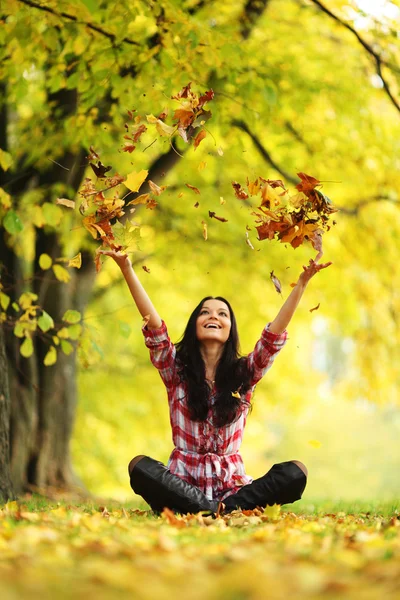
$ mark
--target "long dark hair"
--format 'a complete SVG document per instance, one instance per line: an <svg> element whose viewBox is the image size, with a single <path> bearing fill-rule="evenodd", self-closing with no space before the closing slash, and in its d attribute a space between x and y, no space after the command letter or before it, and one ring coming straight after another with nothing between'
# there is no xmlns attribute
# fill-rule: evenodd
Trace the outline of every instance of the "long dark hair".
<svg viewBox="0 0 400 600"><path fill-rule="evenodd" d="M205 366L200 351L200 344L196 334L196 322L204 302L211 299L219 300L227 305L230 313L231 327L229 337L224 345L222 354L216 369L215 382L218 393L214 406L214 416L215 424L220 427L234 421L239 415L244 404L249 405L241 399L231 394L239 390L241 395L245 394L250 388L250 374L245 356L241 358L236 319L231 306L225 298L208 296L201 300L192 313L189 319L181 340L176 344L177 356L180 366L180 375L188 384L188 395L187 402L191 418L195 421L205 421L208 413L210 389L205 378Z"/></svg>

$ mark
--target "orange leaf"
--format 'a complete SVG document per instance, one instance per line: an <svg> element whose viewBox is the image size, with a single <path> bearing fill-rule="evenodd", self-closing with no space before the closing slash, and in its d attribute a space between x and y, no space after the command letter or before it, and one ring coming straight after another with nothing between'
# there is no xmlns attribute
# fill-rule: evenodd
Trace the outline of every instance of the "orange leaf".
<svg viewBox="0 0 400 600"><path fill-rule="evenodd" d="M238 182L232 182L232 185L235 191L236 198L243 199L243 200L248 198L248 195L241 186Z"/></svg>
<svg viewBox="0 0 400 600"><path fill-rule="evenodd" d="M313 177L301 172L300 172L296 174L298 175L298 176L301 180L301 182L295 186L296 188L299 192L303 192L308 195L310 192L314 190L316 186L320 184L319 180Z"/></svg>
<svg viewBox="0 0 400 600"><path fill-rule="evenodd" d="M319 309L320 305L320 303L318 303L318 305L309 310L310 313L314 311Z"/></svg>
<svg viewBox="0 0 400 600"><path fill-rule="evenodd" d="M200 190L196 187L186 183L185 185L190 189L192 189L196 194L200 194Z"/></svg>
<svg viewBox="0 0 400 600"><path fill-rule="evenodd" d="M205 130L204 129L199 132L194 140L194 149L196 149L199 145L200 143L206 136L207 135Z"/></svg>

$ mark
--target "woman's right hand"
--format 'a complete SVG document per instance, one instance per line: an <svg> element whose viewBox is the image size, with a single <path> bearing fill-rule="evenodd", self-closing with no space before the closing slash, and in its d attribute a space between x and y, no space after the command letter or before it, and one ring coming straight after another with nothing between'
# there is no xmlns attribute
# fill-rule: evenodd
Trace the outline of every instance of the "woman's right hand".
<svg viewBox="0 0 400 600"><path fill-rule="evenodd" d="M109 250L100 250L99 253L104 255L109 256L114 259L114 260L120 268L123 273L128 270L133 266L127 254L123 252L119 251Z"/></svg>

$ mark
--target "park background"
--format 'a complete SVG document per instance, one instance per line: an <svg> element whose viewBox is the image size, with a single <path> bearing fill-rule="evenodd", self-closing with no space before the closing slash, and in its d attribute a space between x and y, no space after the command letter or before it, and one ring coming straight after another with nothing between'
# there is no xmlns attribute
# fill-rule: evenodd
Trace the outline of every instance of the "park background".
<svg viewBox="0 0 400 600"><path fill-rule="evenodd" d="M275 0L260 2L121 2L114 6L85 1L42 4L22 1L6 2L8 14L2 33L6 59L2 67L2 167L5 173L3 216L12 209L21 224L3 229L2 262L11 255L24 282L19 291L47 283L39 297L60 328L62 312L54 302L62 288L82 291L80 298L70 292L62 307L83 309L83 334L78 343L76 371L74 354L49 367L41 382L77 381L77 404L71 441L73 469L91 494L132 501L126 466L133 456L144 453L165 462L172 448L165 389L144 348L140 319L117 267L109 259L95 278L92 262L96 245L66 208L54 205L57 197L76 199L90 145L120 174L149 168L157 183L168 186L154 211L140 206L133 217L140 223L140 240L132 258L139 275L176 342L195 304L208 293L229 298L237 316L243 354L251 350L266 322L273 318L303 267L316 253L309 244L294 249L277 241L257 240L251 208L234 196L232 181L281 178L293 193L299 170L324 181L322 189L340 210L335 216L336 225L324 235L324 259L334 264L313 279L289 328L289 342L257 389L242 448L247 472L257 478L278 461L300 459L309 468L309 482L302 504L325 498L340 500L397 498L400 491L398 474L399 402L399 185L400 108L398 102L398 2ZM159 138L150 128L133 154L120 152L128 110L154 115L175 104L170 97L190 81L197 92L214 90L207 136L196 150L177 140L178 157L167 138ZM84 293L72 268L68 284L41 272L37 262L43 250L51 256L71 257L81 250L86 258ZM44 351L38 338L34 357L17 357L14 346L22 341L9 338L10 374L29 390L32 358L40 372ZM18 470L17 488L55 486L56 480L34 479L30 455L39 454L34 442L26 454L26 468ZM271 270L279 277L284 291L278 296L270 279ZM207 219L209 209L229 220L225 223ZM14 427L21 407L11 394ZM203 240L203 219L208 221L208 240ZM253 228L249 234L254 250L246 242L246 226ZM185 186L186 182L200 189L200 196Z"/></svg>

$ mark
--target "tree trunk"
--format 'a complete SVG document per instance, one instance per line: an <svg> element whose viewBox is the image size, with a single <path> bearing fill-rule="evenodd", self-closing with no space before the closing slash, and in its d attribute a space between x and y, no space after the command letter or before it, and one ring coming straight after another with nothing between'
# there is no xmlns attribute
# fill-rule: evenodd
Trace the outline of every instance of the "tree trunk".
<svg viewBox="0 0 400 600"><path fill-rule="evenodd" d="M0 501L6 501L13 498L13 491L10 476L10 457L9 434L10 404L10 398L8 380L8 372L5 348L5 339L3 327L0 325Z"/></svg>

